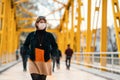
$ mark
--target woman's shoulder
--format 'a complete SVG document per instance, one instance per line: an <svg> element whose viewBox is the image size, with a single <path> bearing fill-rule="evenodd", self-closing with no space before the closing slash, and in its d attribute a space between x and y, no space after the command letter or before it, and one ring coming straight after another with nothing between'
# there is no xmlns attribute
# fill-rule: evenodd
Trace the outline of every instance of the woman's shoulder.
<svg viewBox="0 0 120 80"><path fill-rule="evenodd" d="M46 33L48 36L52 36L54 35L50 32L46 32Z"/></svg>
<svg viewBox="0 0 120 80"><path fill-rule="evenodd" d="M34 34L35 34L35 31L33 31L29 33L29 35Z"/></svg>
<svg viewBox="0 0 120 80"><path fill-rule="evenodd" d="M35 31L33 31L28 34L30 36L35 34Z"/></svg>
<svg viewBox="0 0 120 80"><path fill-rule="evenodd" d="M27 38L29 38L33 36L34 36L35 32L35 31L31 32L27 35Z"/></svg>

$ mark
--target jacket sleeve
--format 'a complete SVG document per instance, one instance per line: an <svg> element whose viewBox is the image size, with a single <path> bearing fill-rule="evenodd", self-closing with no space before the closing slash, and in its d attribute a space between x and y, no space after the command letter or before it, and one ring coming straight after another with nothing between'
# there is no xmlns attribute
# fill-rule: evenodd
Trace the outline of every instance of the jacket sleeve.
<svg viewBox="0 0 120 80"><path fill-rule="evenodd" d="M67 48L65 51L65 55L67 55Z"/></svg>
<svg viewBox="0 0 120 80"><path fill-rule="evenodd" d="M56 55L57 55L57 51L58 46L53 35L51 33L50 35L50 41L52 49L51 51L51 55L55 56ZM56 53L56 54L55 54L55 53Z"/></svg>
<svg viewBox="0 0 120 80"><path fill-rule="evenodd" d="M25 54L27 54L29 50L29 48L31 36L32 33L28 34L28 35L23 45L23 47Z"/></svg>
<svg viewBox="0 0 120 80"><path fill-rule="evenodd" d="M62 54L60 50L59 49L59 54L61 58L62 56Z"/></svg>
<svg viewBox="0 0 120 80"><path fill-rule="evenodd" d="M23 54L23 46L20 47L20 53L22 57Z"/></svg>

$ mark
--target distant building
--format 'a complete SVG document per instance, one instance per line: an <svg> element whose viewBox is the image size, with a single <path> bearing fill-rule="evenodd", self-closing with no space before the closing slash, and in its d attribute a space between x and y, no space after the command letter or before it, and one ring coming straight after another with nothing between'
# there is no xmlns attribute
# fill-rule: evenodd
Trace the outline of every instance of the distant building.
<svg viewBox="0 0 120 80"><path fill-rule="evenodd" d="M116 37L115 37L115 32L113 27L107 27L108 29L107 30L108 30L108 33L107 33L107 52L116 52L117 51L117 45L116 45ZM92 35L92 43L91 43L91 49L93 49L94 52L100 52L100 34L102 34L100 33L101 32L101 29L100 28L99 29L98 28L96 33L96 41L94 42L94 37L95 37L95 35ZM86 50L86 37L85 34L83 34L81 35L81 51L85 51ZM95 46L94 46L94 43L95 43ZM83 32L86 33L86 32ZM94 48L95 47L95 48Z"/></svg>
<svg viewBox="0 0 120 80"><path fill-rule="evenodd" d="M113 52L117 51L116 41L114 28L112 27L113 28L108 27L107 40L108 40L107 43L107 51L109 52ZM99 52L100 50L100 31L102 30L98 29L97 32L96 43L95 47L96 45L96 50L94 51Z"/></svg>

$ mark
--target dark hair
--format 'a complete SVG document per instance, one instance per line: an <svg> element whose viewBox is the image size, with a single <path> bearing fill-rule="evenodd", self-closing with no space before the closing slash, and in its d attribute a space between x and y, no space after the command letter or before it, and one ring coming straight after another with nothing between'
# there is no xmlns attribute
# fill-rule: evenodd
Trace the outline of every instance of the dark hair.
<svg viewBox="0 0 120 80"><path fill-rule="evenodd" d="M46 17L44 16L40 16L36 19L35 26L37 28L38 28L37 24L40 20L44 20L46 24L47 22Z"/></svg>
<svg viewBox="0 0 120 80"><path fill-rule="evenodd" d="M66 45L69 47L70 47L70 44Z"/></svg>

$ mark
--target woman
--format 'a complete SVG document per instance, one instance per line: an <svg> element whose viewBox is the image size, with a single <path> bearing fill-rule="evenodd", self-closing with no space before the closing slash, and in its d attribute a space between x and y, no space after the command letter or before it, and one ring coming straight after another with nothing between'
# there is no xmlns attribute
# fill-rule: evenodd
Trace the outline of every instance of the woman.
<svg viewBox="0 0 120 80"><path fill-rule="evenodd" d="M29 62L29 69L32 79L33 80L46 80L47 75L51 75L52 72L51 69L52 71L51 66L51 60L50 58L51 54L49 53L56 51L57 49L57 45L53 36L50 32L46 32L47 21L44 16L39 16L36 21L35 23L36 31L30 33L27 37L23 46L24 46L24 49L27 50L27 54L28 52L30 57Z"/></svg>

